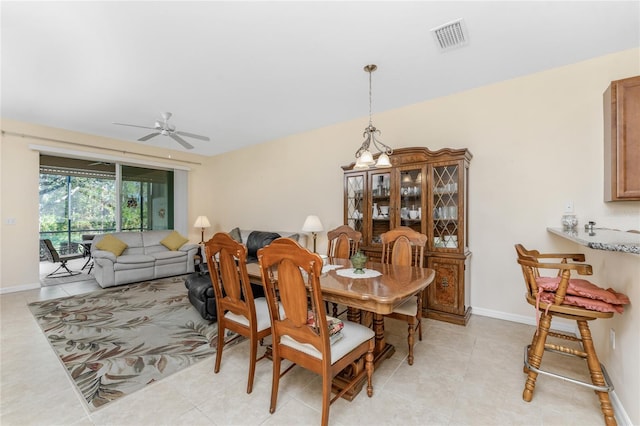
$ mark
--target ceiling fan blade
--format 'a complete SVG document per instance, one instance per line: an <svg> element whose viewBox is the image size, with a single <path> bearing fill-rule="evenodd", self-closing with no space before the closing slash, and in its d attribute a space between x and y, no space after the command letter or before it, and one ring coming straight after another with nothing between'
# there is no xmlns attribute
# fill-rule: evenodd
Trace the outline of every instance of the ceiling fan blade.
<svg viewBox="0 0 640 426"><path fill-rule="evenodd" d="M173 133L170 133L169 136L184 147L184 148L189 149L193 149L193 146L177 135Z"/></svg>
<svg viewBox="0 0 640 426"><path fill-rule="evenodd" d="M206 136L203 136L187 132L179 131L177 131L173 133L175 133L179 135L185 136L201 140L206 141L210 141L210 138Z"/></svg>
<svg viewBox="0 0 640 426"><path fill-rule="evenodd" d="M155 132L150 134L149 134L138 139L138 141L146 141L161 134L160 132Z"/></svg>
<svg viewBox="0 0 640 426"><path fill-rule="evenodd" d="M114 122L111 124L117 125L133 127L148 129L155 130L155 127L142 126L138 125L129 124L119 123Z"/></svg>

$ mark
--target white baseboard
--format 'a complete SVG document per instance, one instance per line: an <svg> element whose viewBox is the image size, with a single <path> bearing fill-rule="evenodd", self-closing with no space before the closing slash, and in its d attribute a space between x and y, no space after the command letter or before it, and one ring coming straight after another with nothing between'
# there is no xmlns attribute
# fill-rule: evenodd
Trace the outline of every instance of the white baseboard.
<svg viewBox="0 0 640 426"><path fill-rule="evenodd" d="M472 307L472 314L476 315L489 317L519 323L536 326L536 321L534 317L518 315L482 308ZM615 415L618 425L623 426L634 426L622 404L615 391L611 391L609 394L614 410ZM575 322L559 318L553 321L553 329L578 335L580 335Z"/></svg>
<svg viewBox="0 0 640 426"><path fill-rule="evenodd" d="M41 284L38 282L39 283L27 284L18 286L4 287L0 287L0 295L3 294L18 292L29 290L37 289L41 288Z"/></svg>
<svg viewBox="0 0 640 426"><path fill-rule="evenodd" d="M481 308L472 307L472 314L505 320L529 325L536 326L536 321L535 316L526 316L513 314ZM555 319L554 317L553 325L553 329L564 332L571 333L577 333L578 331L577 327L574 321L565 320L561 318Z"/></svg>
<svg viewBox="0 0 640 426"><path fill-rule="evenodd" d="M609 392L611 401L614 411L616 420L619 426L634 426L630 418L624 408L621 402L614 391Z"/></svg>

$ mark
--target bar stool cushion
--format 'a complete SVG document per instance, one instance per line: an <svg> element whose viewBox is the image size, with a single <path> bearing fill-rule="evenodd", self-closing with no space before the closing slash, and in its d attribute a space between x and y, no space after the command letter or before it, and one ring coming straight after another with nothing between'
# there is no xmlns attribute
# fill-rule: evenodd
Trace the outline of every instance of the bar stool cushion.
<svg viewBox="0 0 640 426"><path fill-rule="evenodd" d="M630 303L629 297L610 288L606 290L586 280L580 279L570 279L567 289L567 293L562 303L566 305L577 306L587 309L600 312L612 312L623 313L624 309L623 305ZM556 291L561 279L560 277L536 277L536 283L540 292L540 302L547 303L553 304Z"/></svg>
<svg viewBox="0 0 640 426"><path fill-rule="evenodd" d="M624 309L622 305L613 304L599 300L579 296L575 296L567 294L562 303L563 305L578 306L589 310L601 312L612 312L623 313ZM550 305L554 304L555 296L555 292L540 291L540 302L550 304Z"/></svg>

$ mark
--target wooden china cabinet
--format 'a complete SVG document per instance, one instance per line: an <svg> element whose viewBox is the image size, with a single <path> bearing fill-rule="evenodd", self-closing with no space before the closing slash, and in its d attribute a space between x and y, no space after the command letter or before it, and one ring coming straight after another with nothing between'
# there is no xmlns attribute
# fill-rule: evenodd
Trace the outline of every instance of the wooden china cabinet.
<svg viewBox="0 0 640 426"><path fill-rule="evenodd" d="M462 325L466 325L471 313L469 302L469 261L471 254L468 248L468 173L471 154L467 149L442 149L434 152L422 147L396 149L390 157L392 168L372 168L364 170L354 169L355 163L342 167L344 172L344 223L363 233L361 249L372 261L381 261L381 234L399 226L407 226L428 236L425 265L437 271L434 281L425 291L423 312L426 317Z"/></svg>

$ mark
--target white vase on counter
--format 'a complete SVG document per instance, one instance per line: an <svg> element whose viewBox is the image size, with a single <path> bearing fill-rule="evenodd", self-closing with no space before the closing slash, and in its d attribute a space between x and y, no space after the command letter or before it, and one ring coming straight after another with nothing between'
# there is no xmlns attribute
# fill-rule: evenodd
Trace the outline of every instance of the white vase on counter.
<svg viewBox="0 0 640 426"><path fill-rule="evenodd" d="M575 230L577 229L578 221L576 215L574 214L565 213L562 217L561 219L561 223L563 228L563 230L567 231L571 230Z"/></svg>

